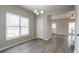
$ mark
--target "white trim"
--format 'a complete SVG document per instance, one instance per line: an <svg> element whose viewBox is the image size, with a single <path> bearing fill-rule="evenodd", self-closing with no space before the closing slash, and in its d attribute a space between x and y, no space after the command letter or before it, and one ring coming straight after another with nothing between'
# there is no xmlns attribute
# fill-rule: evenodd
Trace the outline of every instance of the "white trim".
<svg viewBox="0 0 79 59"><path fill-rule="evenodd" d="M52 38L52 36L48 36L50 37L43 39L46 40L50 40L48 39Z"/></svg>
<svg viewBox="0 0 79 59"><path fill-rule="evenodd" d="M48 40L53 37L51 36L47 38L41 38L39 39ZM35 38L39 38L40 37L37 37Z"/></svg>
<svg viewBox="0 0 79 59"><path fill-rule="evenodd" d="M31 37L33 38L30 38L27 40L22 41L15 44L13 44L11 45L0 49L0 51L2 51L9 48L20 44L30 40L35 38L36 37Z"/></svg>

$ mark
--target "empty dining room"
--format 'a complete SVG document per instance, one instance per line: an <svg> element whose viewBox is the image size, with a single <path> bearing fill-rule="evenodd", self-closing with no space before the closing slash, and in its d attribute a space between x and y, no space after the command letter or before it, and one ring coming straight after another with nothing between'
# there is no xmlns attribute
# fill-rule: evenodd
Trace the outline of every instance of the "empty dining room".
<svg viewBox="0 0 79 59"><path fill-rule="evenodd" d="M78 13L78 7L74 5L0 5L0 53L74 53L74 52L77 48L75 50L75 26L78 26L75 24L77 19L75 17L75 13ZM77 12L74 11L76 11L77 9Z"/></svg>

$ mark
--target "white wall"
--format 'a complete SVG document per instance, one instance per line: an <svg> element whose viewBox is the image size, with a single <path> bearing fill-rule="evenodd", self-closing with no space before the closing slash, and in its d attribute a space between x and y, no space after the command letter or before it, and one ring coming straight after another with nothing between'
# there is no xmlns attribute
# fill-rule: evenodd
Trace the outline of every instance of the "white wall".
<svg viewBox="0 0 79 59"><path fill-rule="evenodd" d="M52 31L52 30L51 26L52 28L51 24L53 24L51 22L50 15L40 15L38 16L37 17L36 21L37 25L36 23L37 33L37 38L41 38L42 39L47 40L51 37Z"/></svg>
<svg viewBox="0 0 79 59"><path fill-rule="evenodd" d="M46 39L47 35L46 36L47 32L46 33L47 29L47 27L46 23L47 25L46 16L44 15L39 15L38 17L37 15L36 24L36 28L37 38L42 38L40 39L48 40Z"/></svg>
<svg viewBox="0 0 79 59"><path fill-rule="evenodd" d="M36 27L37 31L36 29L37 34L37 38L41 38L44 39L44 16L37 16L36 23Z"/></svg>
<svg viewBox="0 0 79 59"><path fill-rule="evenodd" d="M50 39L52 35L52 24L51 15L47 15L47 39Z"/></svg>
<svg viewBox="0 0 79 59"><path fill-rule="evenodd" d="M35 22L35 15L32 13L24 9L17 6L10 6L6 5L8 6L0 6L0 49L8 47L8 46L16 44L23 41L28 40L35 37L36 34L35 27L36 29L35 25L36 27ZM5 37L6 33L6 23L5 14L6 12L10 12L21 15L26 16L28 16L30 19L30 35L29 36L25 36L21 38L14 39L10 40L6 40L6 35Z"/></svg>
<svg viewBox="0 0 79 59"><path fill-rule="evenodd" d="M75 9L76 19L75 23L76 22L75 24L77 26L75 27L76 29L75 38L75 51L73 51L79 53L79 36L76 35L77 34L79 34L79 5L77 5L76 7L75 5Z"/></svg>
<svg viewBox="0 0 79 59"><path fill-rule="evenodd" d="M63 35L63 33L67 34L68 32L68 27L69 29L68 24L69 22L73 22L74 20L75 19L72 20L68 18L66 19L64 19L52 20L52 23L56 23L56 33L62 33Z"/></svg>

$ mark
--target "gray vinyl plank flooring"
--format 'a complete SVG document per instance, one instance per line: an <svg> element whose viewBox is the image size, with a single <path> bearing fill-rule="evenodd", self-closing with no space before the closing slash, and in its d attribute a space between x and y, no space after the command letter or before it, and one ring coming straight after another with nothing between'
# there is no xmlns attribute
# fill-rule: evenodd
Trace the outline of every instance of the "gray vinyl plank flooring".
<svg viewBox="0 0 79 59"><path fill-rule="evenodd" d="M73 52L67 45L67 39L65 39L65 36L52 36L52 38L46 41L47 40L38 39L34 39L19 45L13 47L5 50L0 53L72 53Z"/></svg>

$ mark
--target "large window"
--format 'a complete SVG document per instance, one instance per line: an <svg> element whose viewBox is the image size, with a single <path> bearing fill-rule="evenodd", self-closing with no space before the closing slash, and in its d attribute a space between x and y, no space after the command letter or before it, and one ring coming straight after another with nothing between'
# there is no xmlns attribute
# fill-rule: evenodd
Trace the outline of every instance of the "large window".
<svg viewBox="0 0 79 59"><path fill-rule="evenodd" d="M25 17L18 15L10 13L6 13L6 37L7 39L11 38L15 38L22 35L28 35L29 33L29 18L27 17Z"/></svg>
<svg viewBox="0 0 79 59"><path fill-rule="evenodd" d="M56 33L56 23L52 23L52 32L55 33Z"/></svg>

